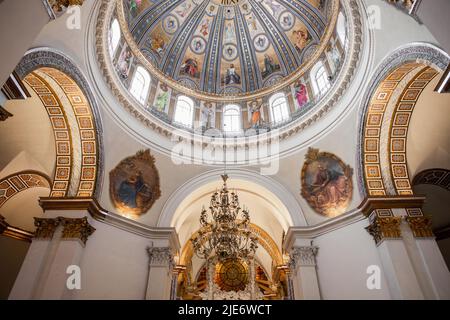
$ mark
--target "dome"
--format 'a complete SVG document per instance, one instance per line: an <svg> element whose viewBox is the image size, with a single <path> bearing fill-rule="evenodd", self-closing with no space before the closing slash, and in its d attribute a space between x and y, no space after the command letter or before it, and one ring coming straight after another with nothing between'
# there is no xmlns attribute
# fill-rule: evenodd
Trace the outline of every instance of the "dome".
<svg viewBox="0 0 450 320"><path fill-rule="evenodd" d="M361 45L359 11L351 9L349 5L338 0L175 0L171 1L147 0L119 0L103 6L97 30L97 54L101 69L113 93L130 113L150 128L172 140L197 140L205 136L225 136L246 137L278 130L280 139L285 139L315 122L342 96L344 87L348 86L357 65Z"/></svg>
<svg viewBox="0 0 450 320"><path fill-rule="evenodd" d="M166 76L188 87L207 93L246 93L256 91L280 81L300 68L314 53L323 37L329 21L327 1L310 0L306 1L244 0L182 0L165 2L141 0L123 0L124 10L128 28L136 44L145 57L149 61Z"/></svg>

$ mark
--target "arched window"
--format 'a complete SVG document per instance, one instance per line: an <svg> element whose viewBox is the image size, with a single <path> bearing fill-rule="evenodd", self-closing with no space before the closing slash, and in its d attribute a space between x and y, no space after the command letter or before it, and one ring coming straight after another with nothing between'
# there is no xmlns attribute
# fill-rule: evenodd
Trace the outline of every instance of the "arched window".
<svg viewBox="0 0 450 320"><path fill-rule="evenodd" d="M121 36L121 32L119 23L117 19L114 19L114 20L111 25L110 34L109 48L111 57L113 57L115 54L119 44Z"/></svg>
<svg viewBox="0 0 450 320"><path fill-rule="evenodd" d="M316 95L323 95L331 86L326 69L322 61L320 61L312 68L311 73L312 86L315 94Z"/></svg>
<svg viewBox="0 0 450 320"><path fill-rule="evenodd" d="M150 85L151 79L149 74L143 67L139 66L136 70L131 83L130 89L130 93L142 104L144 104L147 98L148 93Z"/></svg>
<svg viewBox="0 0 450 320"><path fill-rule="evenodd" d="M224 132L231 133L237 133L241 131L242 130L241 119L241 111L239 106L237 105L226 105L223 109L223 128Z"/></svg>
<svg viewBox="0 0 450 320"><path fill-rule="evenodd" d="M194 104L193 100L185 96L180 96L177 98L177 102L175 108L174 120L173 121L178 124L180 124L186 127L192 127L193 123L194 105Z"/></svg>
<svg viewBox="0 0 450 320"><path fill-rule="evenodd" d="M345 47L346 37L346 19L343 13L341 12L339 12L339 13L336 26L336 31L339 39L343 47Z"/></svg>
<svg viewBox="0 0 450 320"><path fill-rule="evenodd" d="M286 97L284 93L276 93L269 99L269 103L272 121L275 124L286 122L289 118L289 111Z"/></svg>

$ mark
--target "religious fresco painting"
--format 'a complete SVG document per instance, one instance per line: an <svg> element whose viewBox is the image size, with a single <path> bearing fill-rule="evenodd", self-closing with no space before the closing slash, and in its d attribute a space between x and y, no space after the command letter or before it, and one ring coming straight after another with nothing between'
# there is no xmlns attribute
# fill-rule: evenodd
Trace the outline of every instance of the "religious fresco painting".
<svg viewBox="0 0 450 320"><path fill-rule="evenodd" d="M295 101L296 110L302 110L305 105L309 102L309 98L307 86L306 85L302 79L299 79L295 84L292 89L293 91L294 103Z"/></svg>
<svg viewBox="0 0 450 320"><path fill-rule="evenodd" d="M163 31L162 23L160 22L156 28L152 31L149 37L148 42L150 48L152 53L154 53L160 60L163 56L169 43L171 38L167 33Z"/></svg>
<svg viewBox="0 0 450 320"><path fill-rule="evenodd" d="M333 154L326 152L320 152L316 149L310 147L305 157L306 160L301 171L301 195L316 212L327 217L335 217L345 212L351 202L353 189L352 179L353 169L349 166L343 163L343 161Z"/></svg>
<svg viewBox="0 0 450 320"><path fill-rule="evenodd" d="M222 1L212 0L207 3L200 0L187 0L174 2L170 10L163 15L152 14L162 3L157 0L152 1L134 1L139 11L139 18L133 18L132 33L140 49L154 66L183 85L193 89L216 93L238 93L255 91L271 85L300 66L306 58L306 53L310 55L324 34L326 18L320 11L325 5L326 1L306 1L302 5L308 12L307 18L300 8L279 0L242 0L229 6L223 5ZM123 0L126 8L130 9L129 0ZM140 17L151 17L150 24ZM218 67L219 71L211 73L210 69Z"/></svg>
<svg viewBox="0 0 450 320"><path fill-rule="evenodd" d="M206 102L202 101L200 107L200 124L201 128L206 129L204 130L215 128L216 114L216 104L211 102Z"/></svg>
<svg viewBox="0 0 450 320"><path fill-rule="evenodd" d="M131 67L133 60L133 56L130 48L126 45L125 44L118 58L115 62L115 66L121 79L124 80L128 79L130 72Z"/></svg>
<svg viewBox="0 0 450 320"><path fill-rule="evenodd" d="M250 102L247 104L249 120L252 129L257 129L261 128L264 122L264 114L263 109L264 111L264 105L262 99L258 99Z"/></svg>
<svg viewBox="0 0 450 320"><path fill-rule="evenodd" d="M171 90L165 83L161 82L157 85L157 90L155 95L155 99L153 105L153 106L158 112L167 113L168 111L169 103L171 94Z"/></svg>
<svg viewBox="0 0 450 320"><path fill-rule="evenodd" d="M137 18L140 14L152 6L157 1L143 0L124 0L124 8L125 8L128 15L127 14L128 21L132 21Z"/></svg>
<svg viewBox="0 0 450 320"><path fill-rule="evenodd" d="M140 151L135 155L122 160L110 173L110 197L115 207L122 213L130 215L141 215L147 212L161 195L160 186L159 173L155 166L155 160L148 149L144 151Z"/></svg>

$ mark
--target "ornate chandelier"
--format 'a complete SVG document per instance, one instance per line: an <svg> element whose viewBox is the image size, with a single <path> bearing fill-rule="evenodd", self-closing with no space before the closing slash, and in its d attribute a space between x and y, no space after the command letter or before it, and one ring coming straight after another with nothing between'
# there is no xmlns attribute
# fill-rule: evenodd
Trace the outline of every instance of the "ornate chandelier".
<svg viewBox="0 0 450 320"><path fill-rule="evenodd" d="M208 211L203 207L201 212L200 221L202 228L192 240L193 247L196 254L199 258L209 261L213 260L221 262L230 259L241 259L246 260L253 259L257 246L257 238L250 232L250 220L248 208L240 208L238 196L235 192L230 192L227 187L227 183L228 176L225 174L221 176L223 180L223 186L221 190L214 193L211 197L210 205L209 209L212 220L208 219Z"/></svg>

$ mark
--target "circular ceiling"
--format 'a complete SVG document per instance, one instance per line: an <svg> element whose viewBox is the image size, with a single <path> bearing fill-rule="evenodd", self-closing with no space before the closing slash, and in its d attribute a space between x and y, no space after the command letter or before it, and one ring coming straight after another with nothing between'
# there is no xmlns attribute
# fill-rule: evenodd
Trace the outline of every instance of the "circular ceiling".
<svg viewBox="0 0 450 320"><path fill-rule="evenodd" d="M123 7L129 31L138 47L147 60L167 77L176 81L186 87L210 94L243 94L253 92L272 85L297 71L315 53L328 25L329 0L166 0L123 0Z"/></svg>

